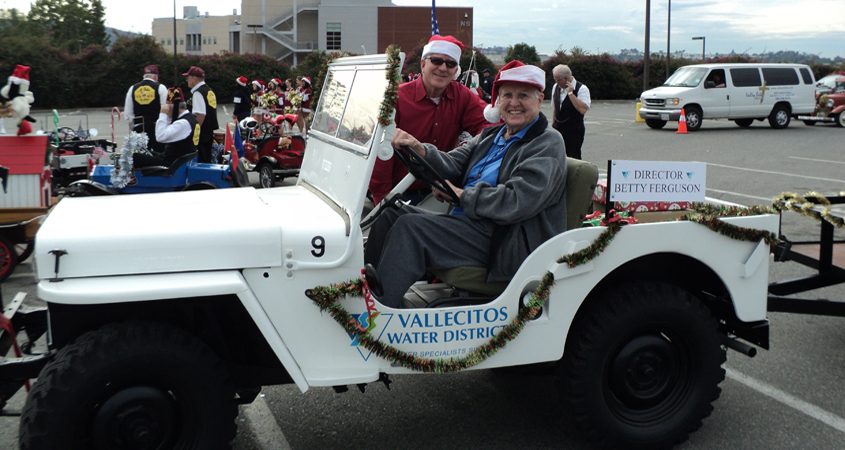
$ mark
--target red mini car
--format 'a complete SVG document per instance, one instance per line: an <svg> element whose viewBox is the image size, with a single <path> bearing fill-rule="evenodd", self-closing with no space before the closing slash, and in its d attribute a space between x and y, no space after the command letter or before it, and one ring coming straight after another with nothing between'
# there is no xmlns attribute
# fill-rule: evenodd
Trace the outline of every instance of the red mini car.
<svg viewBox="0 0 845 450"><path fill-rule="evenodd" d="M839 76L834 79L832 84L827 92L817 94L817 102L815 111L812 116L804 116L800 117L806 125L814 125L818 122L833 122L841 127L845 127L845 76Z"/></svg>
<svg viewBox="0 0 845 450"><path fill-rule="evenodd" d="M258 120L251 118L244 119L241 123L241 128L245 130L244 156L248 161L248 168L259 173L259 184L261 188L273 187L277 183L290 176L298 176L305 152L305 140L301 135L290 133L291 126L296 123L296 115L288 114L278 116L272 119L264 119Z"/></svg>

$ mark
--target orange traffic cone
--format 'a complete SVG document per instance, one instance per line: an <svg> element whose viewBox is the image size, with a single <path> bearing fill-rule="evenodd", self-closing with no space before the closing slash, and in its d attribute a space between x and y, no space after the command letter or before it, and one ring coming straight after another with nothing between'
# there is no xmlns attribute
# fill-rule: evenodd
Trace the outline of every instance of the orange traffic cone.
<svg viewBox="0 0 845 450"><path fill-rule="evenodd" d="M679 123L678 128L676 133L679 134L686 134L688 133L685 116L685 112L683 108L682 107L679 119Z"/></svg>

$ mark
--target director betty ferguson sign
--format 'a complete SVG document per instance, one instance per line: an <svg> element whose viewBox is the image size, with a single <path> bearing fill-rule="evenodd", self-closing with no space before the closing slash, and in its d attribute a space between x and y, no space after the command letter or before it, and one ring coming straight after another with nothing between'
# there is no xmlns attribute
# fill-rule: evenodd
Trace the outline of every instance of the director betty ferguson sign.
<svg viewBox="0 0 845 450"><path fill-rule="evenodd" d="M612 201L632 202L637 201L683 201L690 202L703 201L705 197L706 181L706 164L699 162L639 161L619 160L612 160L611 165L611 172L608 187Z"/></svg>

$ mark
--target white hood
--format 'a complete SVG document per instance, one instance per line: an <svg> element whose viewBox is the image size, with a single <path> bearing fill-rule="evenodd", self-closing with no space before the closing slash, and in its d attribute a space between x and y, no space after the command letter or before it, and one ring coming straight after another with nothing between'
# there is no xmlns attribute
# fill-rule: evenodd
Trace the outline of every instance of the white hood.
<svg viewBox="0 0 845 450"><path fill-rule="evenodd" d="M656 98L661 99L679 97L683 97L685 93L695 88L673 86L661 86L642 93L641 98L644 99Z"/></svg>
<svg viewBox="0 0 845 450"><path fill-rule="evenodd" d="M157 273L233 269L249 267L268 267L281 265L281 227L253 188L237 188L188 192L107 196L82 198L65 198L56 205L40 228L36 238L36 255L37 277L42 279L82 277L129 274ZM60 249L68 254L60 257L58 275L55 270L56 256L49 252Z"/></svg>

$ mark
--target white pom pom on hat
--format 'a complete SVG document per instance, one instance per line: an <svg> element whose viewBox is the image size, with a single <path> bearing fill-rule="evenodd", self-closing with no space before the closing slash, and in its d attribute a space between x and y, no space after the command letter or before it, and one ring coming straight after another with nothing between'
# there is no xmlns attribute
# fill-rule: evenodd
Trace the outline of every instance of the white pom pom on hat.
<svg viewBox="0 0 845 450"><path fill-rule="evenodd" d="M507 83L516 83L534 87L543 93L545 86L545 72L537 66L527 65L520 61L514 60L503 66L496 75L494 81L491 92L491 103L484 108L484 116L487 121L491 123L497 123L502 119L499 110L495 105L498 94L498 87Z"/></svg>

